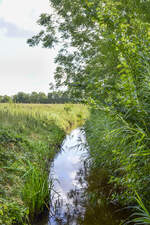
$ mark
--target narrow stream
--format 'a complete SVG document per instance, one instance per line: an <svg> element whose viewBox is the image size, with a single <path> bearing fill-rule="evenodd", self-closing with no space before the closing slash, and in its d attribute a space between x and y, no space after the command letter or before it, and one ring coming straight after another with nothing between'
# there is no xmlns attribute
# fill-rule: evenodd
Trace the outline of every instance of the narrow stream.
<svg viewBox="0 0 150 225"><path fill-rule="evenodd" d="M62 145L60 153L56 157L51 168L50 174L49 178L53 180L53 186L50 198L50 209L48 223L44 223L44 225L120 225L122 220L124 216L122 212L120 213L117 207L112 204L105 201L103 197L103 190L110 188L105 186L102 181L102 188L99 185L101 178L97 173L88 175L91 171L87 169L88 167L88 152L86 142L85 134L83 130L79 128L73 130L70 135L67 135ZM102 198L96 204L91 200L94 196L93 188L94 186L94 191L98 189L98 192L101 193Z"/></svg>
<svg viewBox="0 0 150 225"><path fill-rule="evenodd" d="M75 205L74 199L70 195L83 188L80 181L77 178L77 174L82 167L83 167L84 161L87 158L88 154L86 147L86 141L84 132L79 128L72 131L70 135L67 135L62 145L61 151L55 159L53 165L51 169L50 177L52 177L54 184L53 190L51 194L51 209L49 217L49 221L48 225L67 224L76 225L76 218L78 210L84 214L82 208L78 209ZM83 185L86 186L86 181Z"/></svg>

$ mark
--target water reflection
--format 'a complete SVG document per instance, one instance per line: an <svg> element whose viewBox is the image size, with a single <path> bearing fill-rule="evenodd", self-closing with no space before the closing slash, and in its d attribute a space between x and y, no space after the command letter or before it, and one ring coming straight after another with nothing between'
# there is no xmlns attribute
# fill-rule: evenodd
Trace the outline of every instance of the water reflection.
<svg viewBox="0 0 150 225"><path fill-rule="evenodd" d="M55 159L53 165L51 169L50 175L53 179L53 190L51 194L51 200L50 207L49 220L48 225L117 225L121 224L121 220L123 217L116 209L118 208L111 204L107 204L105 195L109 196L109 192L111 191L111 188L107 181L107 173L105 170L93 171L95 170L89 171L88 155L88 151L86 145L86 141L84 132L80 129L76 129L69 135L65 139L62 146L62 150Z"/></svg>
<svg viewBox="0 0 150 225"><path fill-rule="evenodd" d="M71 134L67 136L62 145L61 153L59 154L58 155L54 161L53 166L51 170L50 176L53 177L54 185L53 190L51 194L51 209L50 214L49 225L62 224L76 224L76 219L74 218L75 214L76 213L73 213L75 209L74 204L74 200L70 198L69 193L72 190L76 190L81 188L81 184L77 178L76 180L76 176L77 172L80 168L84 160L87 156L86 141L84 133L81 129L77 128L79 129L74 130ZM74 215L73 217L70 215Z"/></svg>

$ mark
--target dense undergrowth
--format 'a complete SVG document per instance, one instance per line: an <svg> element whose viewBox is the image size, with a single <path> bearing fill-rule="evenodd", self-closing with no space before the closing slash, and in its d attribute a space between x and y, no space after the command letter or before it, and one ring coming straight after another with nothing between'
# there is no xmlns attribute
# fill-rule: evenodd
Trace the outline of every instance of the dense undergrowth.
<svg viewBox="0 0 150 225"><path fill-rule="evenodd" d="M48 181L49 167L50 167L49 163L54 157L59 148L62 141L66 133L72 129L83 124L84 120L87 115L87 108L81 105L31 105L1 104L0 107L0 224L6 225L19 224L29 224L33 221L35 217L42 213L48 205L49 197L49 193L51 185Z"/></svg>
<svg viewBox="0 0 150 225"><path fill-rule="evenodd" d="M146 207L150 210L150 175L149 173L150 169L149 146L149 139L148 132L141 128L124 120L118 114L114 114L109 111L105 111L96 109L98 110L92 110L89 120L86 123L86 128L87 140L90 147L90 152L92 159L92 166L97 169L104 168L109 174L109 181L112 185L112 187L108 196L109 199L117 201L123 205L130 205L134 204L135 198L135 190L143 200Z"/></svg>

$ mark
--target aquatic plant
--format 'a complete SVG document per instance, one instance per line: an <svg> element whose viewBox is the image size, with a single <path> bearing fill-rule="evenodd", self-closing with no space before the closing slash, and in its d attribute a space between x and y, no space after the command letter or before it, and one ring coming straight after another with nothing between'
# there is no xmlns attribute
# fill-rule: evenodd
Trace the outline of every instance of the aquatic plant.
<svg viewBox="0 0 150 225"><path fill-rule="evenodd" d="M130 207L130 209L131 207L134 211L130 217L134 219L132 219L130 220L125 223L124 224L124 225L131 224L139 225L139 224L143 225L146 224L144 225L148 224L146 225L150 224L150 214L144 205L143 201L142 200L136 191L136 196L135 198L138 204L138 206Z"/></svg>

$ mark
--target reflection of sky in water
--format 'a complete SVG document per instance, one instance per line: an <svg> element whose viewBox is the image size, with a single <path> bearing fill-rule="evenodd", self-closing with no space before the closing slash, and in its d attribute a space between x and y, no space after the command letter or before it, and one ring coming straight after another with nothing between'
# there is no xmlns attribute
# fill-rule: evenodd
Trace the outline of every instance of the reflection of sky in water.
<svg viewBox="0 0 150 225"><path fill-rule="evenodd" d="M68 134L62 145L62 150L55 159L53 167L51 169L51 175L55 181L54 182L54 189L58 194L59 192L59 199L63 200L63 205L61 206L62 214L63 214L66 208L66 204L74 205L71 201L67 196L67 194L70 190L81 187L81 186L76 178L76 174L81 167L82 163L81 155L84 159L83 155L87 154L86 148L82 146L87 143L86 142L84 132L79 129L73 130L69 136ZM58 199L58 195L53 191L52 193L53 199L52 203L53 203ZM52 225L57 224L51 218L48 224Z"/></svg>

